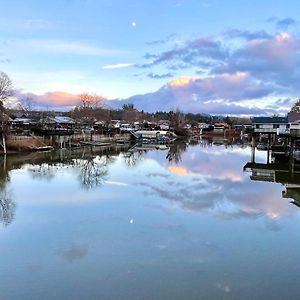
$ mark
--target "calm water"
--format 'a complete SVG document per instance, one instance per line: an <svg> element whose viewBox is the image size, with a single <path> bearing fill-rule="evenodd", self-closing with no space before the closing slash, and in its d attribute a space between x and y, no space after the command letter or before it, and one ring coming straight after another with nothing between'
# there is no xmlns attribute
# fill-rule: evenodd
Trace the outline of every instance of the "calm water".
<svg viewBox="0 0 300 300"><path fill-rule="evenodd" d="M243 171L243 167L251 159L251 148L239 145L209 144L203 142L195 145L176 144L170 150L130 151L91 149L7 157L6 162L1 157L0 256L0 283L1 299L154 299L298 299L300 290L298 279L300 272L299 256L300 250L300 208L290 203L293 199L283 198L282 193L287 189L283 184L249 179L254 174ZM260 150L257 154L257 162L265 162L267 153ZM258 180L261 172L256 172ZM297 188L291 191L297 194Z"/></svg>

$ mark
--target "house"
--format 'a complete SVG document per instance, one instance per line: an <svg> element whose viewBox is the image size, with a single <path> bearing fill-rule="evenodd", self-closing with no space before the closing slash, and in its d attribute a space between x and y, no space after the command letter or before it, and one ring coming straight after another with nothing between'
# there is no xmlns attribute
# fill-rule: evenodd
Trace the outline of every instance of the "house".
<svg viewBox="0 0 300 300"><path fill-rule="evenodd" d="M158 125L161 131L162 130L168 130L170 129L169 122L168 120L160 120L158 123Z"/></svg>
<svg viewBox="0 0 300 300"><path fill-rule="evenodd" d="M203 123L199 122L198 124L198 128L201 129L208 128L211 126L209 124L205 123L201 122Z"/></svg>
<svg viewBox="0 0 300 300"><path fill-rule="evenodd" d="M219 133L223 133L226 129L230 129L230 126L226 123L216 123L215 122L213 131Z"/></svg>
<svg viewBox="0 0 300 300"><path fill-rule="evenodd" d="M72 118L64 116L57 116L51 117L47 116L47 117L40 120L40 122L41 124L51 128L72 128L75 126L75 122Z"/></svg>
<svg viewBox="0 0 300 300"><path fill-rule="evenodd" d="M252 126L253 132L258 133L272 134L273 133L277 134L284 133L288 133L289 131L290 126L287 117L279 117L275 116L277 117L253 117L252 120Z"/></svg>

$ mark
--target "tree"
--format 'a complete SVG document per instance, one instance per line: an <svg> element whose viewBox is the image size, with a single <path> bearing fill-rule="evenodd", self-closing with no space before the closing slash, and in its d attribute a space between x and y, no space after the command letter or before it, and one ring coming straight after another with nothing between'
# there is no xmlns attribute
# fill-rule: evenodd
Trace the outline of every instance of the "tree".
<svg viewBox="0 0 300 300"><path fill-rule="evenodd" d="M34 102L32 98L30 97L26 97L23 101L23 106L25 111L30 112L33 110L34 106Z"/></svg>
<svg viewBox="0 0 300 300"><path fill-rule="evenodd" d="M295 103L291 109L291 112L294 112L299 113L300 111L300 99L298 99Z"/></svg>
<svg viewBox="0 0 300 300"><path fill-rule="evenodd" d="M104 97L94 94L84 93L79 95L80 104L81 108L98 108L103 106L104 102Z"/></svg>
<svg viewBox="0 0 300 300"><path fill-rule="evenodd" d="M169 117L170 127L173 128L175 134L182 136L186 136L188 133L186 129L184 128L186 124L186 120L184 114L177 109L175 113L172 111L169 112Z"/></svg>
<svg viewBox="0 0 300 300"><path fill-rule="evenodd" d="M134 110L135 108L134 109L134 104L128 103L129 104L124 104L122 107L123 110Z"/></svg>
<svg viewBox="0 0 300 300"><path fill-rule="evenodd" d="M11 79L9 77L6 73L2 72L0 72L0 99L2 106L3 104L3 102L7 100L9 97L13 96L14 92Z"/></svg>
<svg viewBox="0 0 300 300"><path fill-rule="evenodd" d="M0 144L3 148L5 154L6 152L6 142L5 140L8 133L9 129L7 125L7 122L9 118L5 112L4 102L10 97L13 96L14 93L11 80L6 73L2 72L0 72L0 116L1 126L0 131L2 140L2 144Z"/></svg>

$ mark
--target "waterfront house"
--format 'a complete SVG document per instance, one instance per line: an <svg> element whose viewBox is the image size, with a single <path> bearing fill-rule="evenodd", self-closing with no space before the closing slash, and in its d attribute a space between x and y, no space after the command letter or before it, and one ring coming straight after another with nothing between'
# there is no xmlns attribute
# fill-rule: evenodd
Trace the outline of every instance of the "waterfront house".
<svg viewBox="0 0 300 300"><path fill-rule="evenodd" d="M274 133L272 134L288 133L290 125L289 125L287 117L253 117L252 120L252 128L255 133L270 134Z"/></svg>
<svg viewBox="0 0 300 300"><path fill-rule="evenodd" d="M72 118L64 116L56 116L52 117L48 116L47 117L40 119L39 123L43 126L49 128L55 129L56 128L61 128L70 129L75 127L75 122Z"/></svg>

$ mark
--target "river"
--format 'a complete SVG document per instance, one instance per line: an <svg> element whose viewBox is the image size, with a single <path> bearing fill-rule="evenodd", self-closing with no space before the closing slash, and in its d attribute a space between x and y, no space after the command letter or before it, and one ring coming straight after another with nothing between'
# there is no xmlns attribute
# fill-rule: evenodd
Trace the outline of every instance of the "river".
<svg viewBox="0 0 300 300"><path fill-rule="evenodd" d="M170 149L89 148L8 156L1 158L0 187L0 258L0 283L1 299L101 299L124 300L143 299L147 300L208 299L298 299L300 290L298 279L300 266L297 262L300 248L300 209L291 203L294 199L282 196L288 186L271 180L273 173L245 172L244 167L251 158L251 150L248 145L219 141L176 142ZM266 151L256 151L257 162L266 162ZM292 191L295 195L300 187L294 186Z"/></svg>

